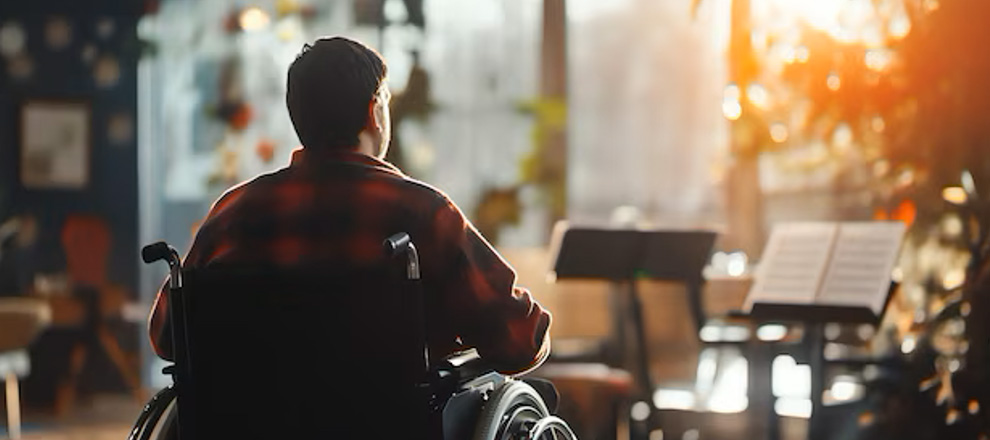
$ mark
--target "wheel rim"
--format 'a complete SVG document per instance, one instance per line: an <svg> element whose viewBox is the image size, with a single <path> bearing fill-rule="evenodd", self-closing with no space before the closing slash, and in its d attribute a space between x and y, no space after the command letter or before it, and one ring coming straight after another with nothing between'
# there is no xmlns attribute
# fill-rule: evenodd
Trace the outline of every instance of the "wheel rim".
<svg viewBox="0 0 990 440"><path fill-rule="evenodd" d="M544 437L555 440L560 439L565 440L576 439L575 435L568 425L561 418L554 416L548 416L538 421L528 432L528 438L534 440L538 440Z"/></svg>
<svg viewBox="0 0 990 440"><path fill-rule="evenodd" d="M500 424L500 428L496 438L503 440L512 440L526 438L531 428L535 426L542 416L537 409L527 404L529 402L522 402L504 416Z"/></svg>

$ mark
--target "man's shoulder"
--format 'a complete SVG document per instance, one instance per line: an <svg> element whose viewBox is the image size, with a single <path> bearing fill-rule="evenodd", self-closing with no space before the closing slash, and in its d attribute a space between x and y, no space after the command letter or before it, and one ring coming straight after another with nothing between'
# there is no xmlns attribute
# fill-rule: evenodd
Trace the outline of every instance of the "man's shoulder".
<svg viewBox="0 0 990 440"><path fill-rule="evenodd" d="M264 195L269 195L285 184L309 181L305 177L292 173L291 168L283 168L272 172L262 174L233 186L216 200L213 211L218 211L231 205L240 205L239 200L256 200L268 199ZM436 186L406 175L382 172L378 173L365 174L367 182L376 181L385 182L396 189L407 202L414 202L422 206L429 206L436 210L452 210L460 212L459 208L445 192ZM319 182L310 182L319 186Z"/></svg>
<svg viewBox="0 0 990 440"><path fill-rule="evenodd" d="M227 189L217 200L214 205L218 206L223 203L232 201L249 192L261 191L266 187L276 184L284 179L288 168L282 168L274 171L260 174L250 179L241 182Z"/></svg>
<svg viewBox="0 0 990 440"><path fill-rule="evenodd" d="M256 219L265 217L273 212L258 203L258 195L273 194L272 188L278 187L277 182L281 180L279 176L284 175L285 168L271 172L261 174L255 177L241 182L229 188L215 200L205 218L201 221L195 236L193 248L198 252L194 254L190 251L188 263L195 265L205 264L205 258L212 258L213 250L218 243L230 237L230 229L232 225L242 222L246 219Z"/></svg>
<svg viewBox="0 0 990 440"><path fill-rule="evenodd" d="M430 200L437 205L436 208L457 207L447 194L436 186L407 176L402 179L404 185L408 187L410 192Z"/></svg>

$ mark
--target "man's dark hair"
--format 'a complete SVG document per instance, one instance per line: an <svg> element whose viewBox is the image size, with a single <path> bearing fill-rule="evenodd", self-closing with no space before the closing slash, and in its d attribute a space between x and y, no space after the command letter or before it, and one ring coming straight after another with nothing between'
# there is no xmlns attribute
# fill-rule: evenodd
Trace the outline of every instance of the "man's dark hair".
<svg viewBox="0 0 990 440"><path fill-rule="evenodd" d="M381 86L387 74L387 68L383 59L376 51L359 42L342 37L320 38L311 45L306 44L288 70L286 102L296 132L304 147L314 149L348 148L358 145L358 135L367 123L369 103Z"/></svg>

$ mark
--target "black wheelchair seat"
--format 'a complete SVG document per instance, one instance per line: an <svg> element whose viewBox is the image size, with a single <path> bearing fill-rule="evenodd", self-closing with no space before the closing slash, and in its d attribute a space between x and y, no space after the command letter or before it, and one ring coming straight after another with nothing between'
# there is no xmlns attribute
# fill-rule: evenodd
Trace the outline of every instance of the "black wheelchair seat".
<svg viewBox="0 0 990 440"><path fill-rule="evenodd" d="M421 378L421 357L416 349L416 334L410 330L417 322L407 299L385 297L402 286L389 286L396 277L371 270L364 274L348 273L346 285L326 282L337 277L283 271L273 267L216 267L184 271L184 288L178 299L184 326L178 326L179 345L187 348L176 352L178 403L187 415L180 412L180 426L194 426L193 432L227 432L242 428L255 435L271 428L282 438L383 429L382 422L388 419L406 426L423 424L425 415L414 413L424 406L422 393L414 386ZM248 426L233 426L244 420L254 421Z"/></svg>

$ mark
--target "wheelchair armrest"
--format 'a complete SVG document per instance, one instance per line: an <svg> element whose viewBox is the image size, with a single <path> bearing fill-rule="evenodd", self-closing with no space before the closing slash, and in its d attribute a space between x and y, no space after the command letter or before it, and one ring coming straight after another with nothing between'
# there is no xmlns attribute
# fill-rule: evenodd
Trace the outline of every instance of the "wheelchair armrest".
<svg viewBox="0 0 990 440"><path fill-rule="evenodd" d="M492 373L497 373L494 368L478 355L477 350L471 349L453 355L446 358L438 370L441 379L445 377L450 376L455 379L459 387L463 387L468 383Z"/></svg>

